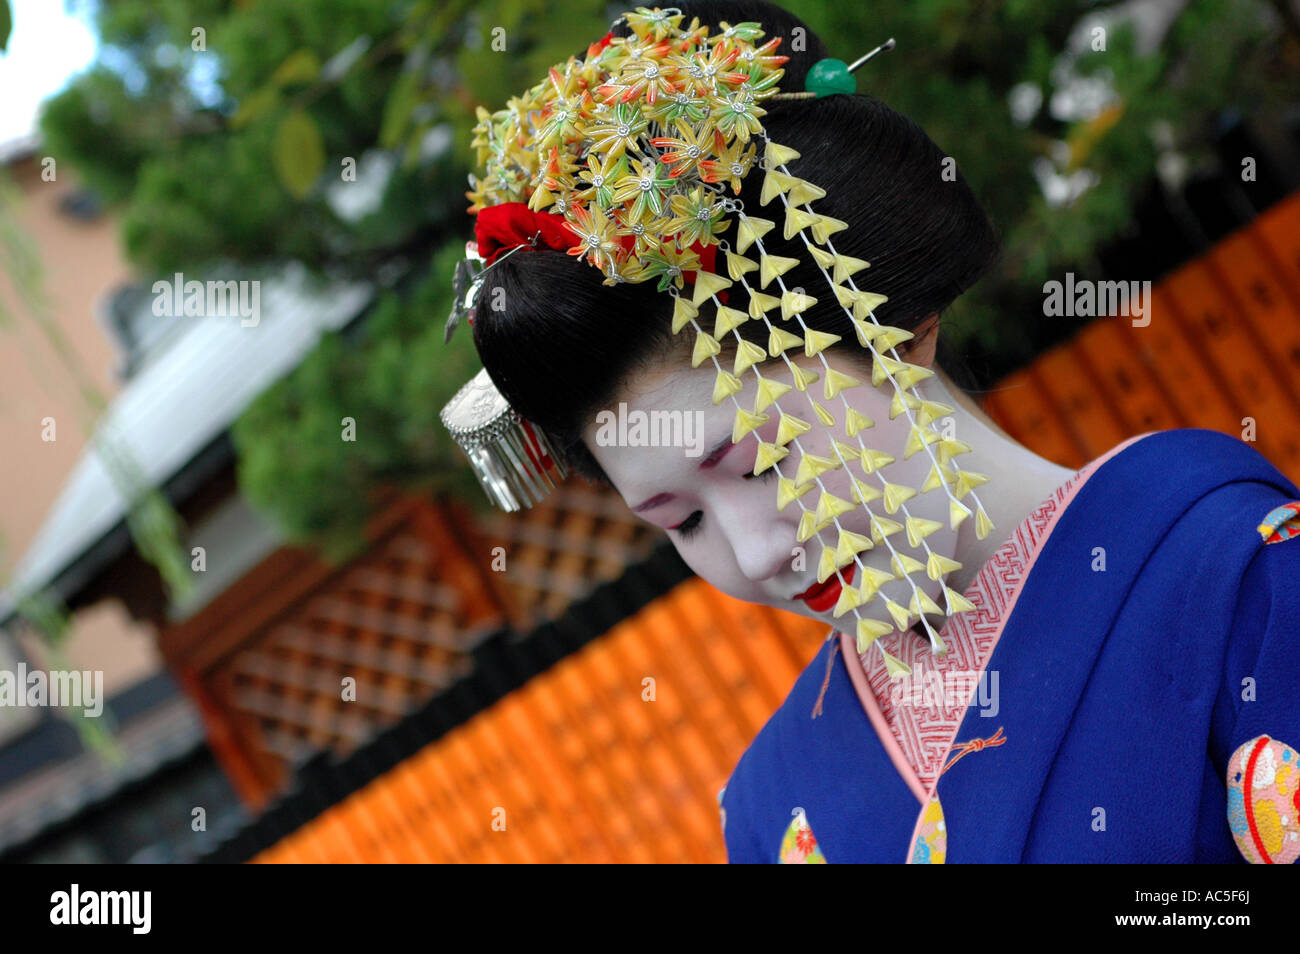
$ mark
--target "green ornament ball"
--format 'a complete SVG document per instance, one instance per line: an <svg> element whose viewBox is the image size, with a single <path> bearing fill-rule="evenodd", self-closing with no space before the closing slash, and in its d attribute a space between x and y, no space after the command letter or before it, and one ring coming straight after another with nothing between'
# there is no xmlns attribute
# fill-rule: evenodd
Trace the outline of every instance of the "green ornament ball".
<svg viewBox="0 0 1300 954"><path fill-rule="evenodd" d="M828 58L816 62L809 71L805 85L806 91L813 92L817 97L836 94L852 94L856 92L856 81L843 60Z"/></svg>

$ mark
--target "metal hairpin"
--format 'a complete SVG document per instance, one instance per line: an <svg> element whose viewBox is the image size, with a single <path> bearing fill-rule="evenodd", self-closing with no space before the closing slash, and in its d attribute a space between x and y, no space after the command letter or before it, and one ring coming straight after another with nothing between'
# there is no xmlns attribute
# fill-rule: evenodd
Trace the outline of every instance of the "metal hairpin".
<svg viewBox="0 0 1300 954"><path fill-rule="evenodd" d="M512 248L500 256L491 265L482 266L483 258L476 253L467 253L466 257L457 263L453 276L452 307L445 328L444 343L448 342L463 317L473 318L475 300L487 272L513 254L523 248L527 247L536 248L542 234L539 230L529 241Z"/></svg>
<svg viewBox="0 0 1300 954"><path fill-rule="evenodd" d="M889 51L895 48L896 44L895 39L891 37L877 47L847 66L847 72L852 73L880 53ZM775 95L770 99L777 100L794 100L815 98L816 94L808 91L781 93Z"/></svg>
<svg viewBox="0 0 1300 954"><path fill-rule="evenodd" d="M857 60L847 66L848 72L852 73L879 53L887 52L895 48L896 44L895 39L891 37L883 43Z"/></svg>

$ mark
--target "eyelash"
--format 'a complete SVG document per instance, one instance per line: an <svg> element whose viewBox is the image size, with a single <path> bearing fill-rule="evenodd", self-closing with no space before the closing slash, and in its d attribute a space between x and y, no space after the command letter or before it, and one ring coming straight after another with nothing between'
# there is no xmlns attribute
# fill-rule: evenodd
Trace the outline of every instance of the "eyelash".
<svg viewBox="0 0 1300 954"><path fill-rule="evenodd" d="M697 533L702 519L702 512L694 511L680 524L669 529L675 531L684 540L689 539ZM775 468L769 468L761 474L755 475L751 472L743 475L741 479L750 480L756 479L766 482L777 476Z"/></svg>
<svg viewBox="0 0 1300 954"><path fill-rule="evenodd" d="M669 529L674 530L683 540L688 539L695 535L698 531L699 525L702 519L702 515L700 511L694 511L687 519L677 526Z"/></svg>

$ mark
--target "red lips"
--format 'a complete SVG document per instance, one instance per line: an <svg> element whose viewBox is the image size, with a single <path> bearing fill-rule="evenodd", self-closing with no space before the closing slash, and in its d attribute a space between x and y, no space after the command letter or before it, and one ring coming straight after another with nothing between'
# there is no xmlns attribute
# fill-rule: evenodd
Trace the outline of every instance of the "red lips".
<svg viewBox="0 0 1300 954"><path fill-rule="evenodd" d="M829 611L838 601L842 588L839 574L830 576L824 583L815 583L793 598L803 600L813 612L822 613ZM840 571L846 583L851 584L856 567L855 563Z"/></svg>

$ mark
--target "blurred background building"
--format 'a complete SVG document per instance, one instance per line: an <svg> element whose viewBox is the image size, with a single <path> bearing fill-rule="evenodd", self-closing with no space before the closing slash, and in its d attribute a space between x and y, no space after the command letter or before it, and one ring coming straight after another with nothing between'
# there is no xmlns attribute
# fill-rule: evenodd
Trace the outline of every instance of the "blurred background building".
<svg viewBox="0 0 1300 954"><path fill-rule="evenodd" d="M437 409L478 366L467 334L442 343L451 269L470 230L463 197L475 106L495 107L602 34L621 9L600 3L265 0L261 4L126 1L114 4L1 0L0 137L0 665L102 671L110 714L97 721L50 709L0 707L0 858L7 860L722 861L715 796L739 756L826 635L803 619L728 600L689 573L659 533L634 520L615 495L575 480L525 515L492 514L437 420ZM1194 425L1244 436L1294 480L1300 476L1300 18L1290 0L873 4L787 3L848 60L892 34L900 48L859 84L918 122L954 156L1005 237L1000 267L946 314L942 362L1016 439L1063 466L1079 466L1137 432ZM1095 279L1155 282L1152 324L1044 317L1042 284L1071 271ZM258 318L159 316L155 281L256 282ZM657 701L645 703L643 680L653 674ZM491 824L505 807L511 838ZM50 49L77 54L57 70Z"/></svg>

